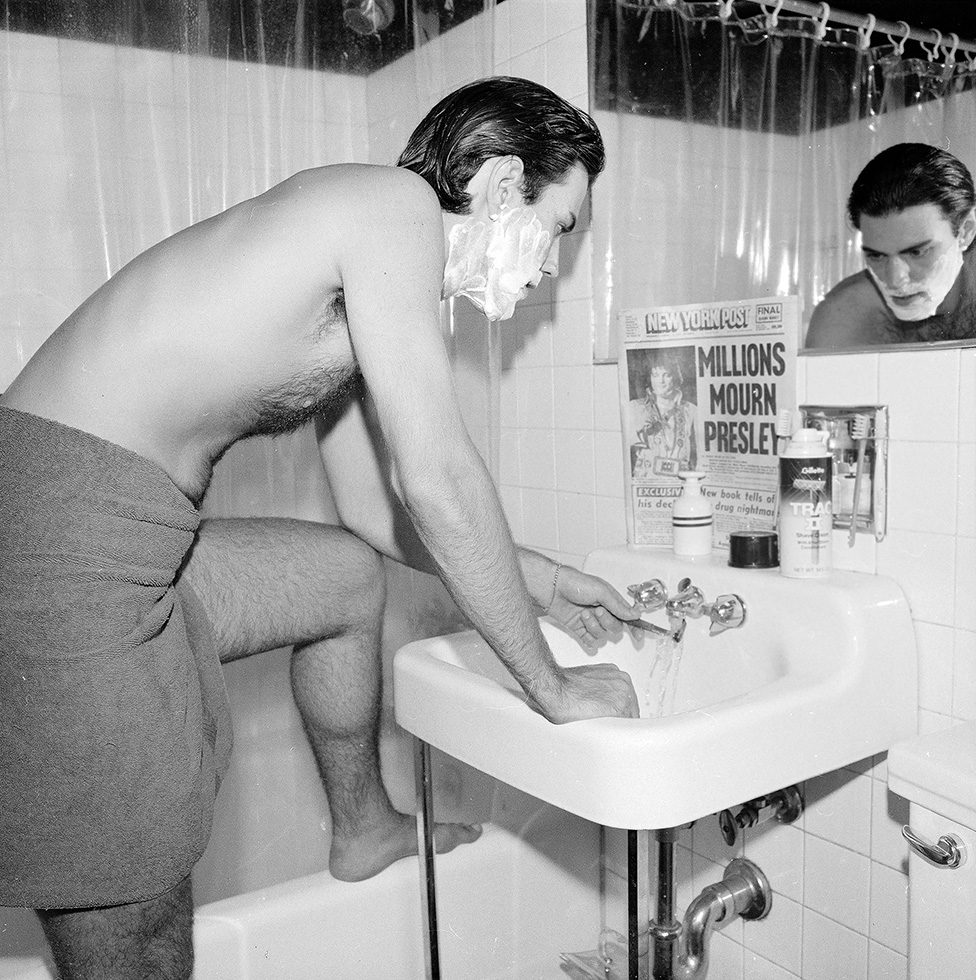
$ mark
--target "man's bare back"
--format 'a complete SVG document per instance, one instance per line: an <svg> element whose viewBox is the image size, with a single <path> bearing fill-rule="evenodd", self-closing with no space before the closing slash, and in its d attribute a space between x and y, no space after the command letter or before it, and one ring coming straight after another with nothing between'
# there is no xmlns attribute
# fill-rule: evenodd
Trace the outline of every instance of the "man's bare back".
<svg viewBox="0 0 976 980"><path fill-rule="evenodd" d="M259 196L176 234L134 259L93 294L51 337L1 399L3 404L85 430L130 449L160 465L190 500L199 501L208 485L214 463L233 442L247 435L289 431L335 406L356 383L358 367L347 325L339 252L353 213L363 220L370 201L360 196L361 186L383 168L349 165L301 172ZM415 185L420 196L430 196L422 180L405 171L394 171L397 181Z"/></svg>

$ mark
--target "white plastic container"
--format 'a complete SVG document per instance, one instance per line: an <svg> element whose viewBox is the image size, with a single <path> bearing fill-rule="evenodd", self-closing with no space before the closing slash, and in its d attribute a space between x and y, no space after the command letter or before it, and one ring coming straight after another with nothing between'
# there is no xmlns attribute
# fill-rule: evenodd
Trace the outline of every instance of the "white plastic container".
<svg viewBox="0 0 976 980"><path fill-rule="evenodd" d="M711 502L702 494L701 481L706 474L694 471L682 471L678 474L683 483L682 493L674 502L672 510L673 550L675 555L683 557L693 557L709 555L712 550L713 509Z"/></svg>
<svg viewBox="0 0 976 980"><path fill-rule="evenodd" d="M823 431L811 428L797 430L780 457L779 559L781 575L796 578L818 578L826 575L831 567L832 497L832 457L826 446Z"/></svg>

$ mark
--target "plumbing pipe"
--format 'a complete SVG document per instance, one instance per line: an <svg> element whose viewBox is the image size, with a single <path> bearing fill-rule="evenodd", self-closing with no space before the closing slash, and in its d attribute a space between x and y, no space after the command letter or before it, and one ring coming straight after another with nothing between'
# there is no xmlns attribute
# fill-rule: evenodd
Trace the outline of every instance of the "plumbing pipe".
<svg viewBox="0 0 976 980"><path fill-rule="evenodd" d="M737 917L757 919L767 916L771 905L771 891L766 877L758 867L746 859L734 859L728 866L722 881L705 887L688 908L682 926L678 952L672 974L673 980L699 980L706 977L709 963L709 941L715 929Z"/></svg>
<svg viewBox="0 0 976 980"><path fill-rule="evenodd" d="M674 914L676 889L675 854L678 833L681 827L657 830L658 852L656 920L649 922L648 929L653 942L653 980L703 980L708 968L708 943L714 929L738 916L747 919L762 919L770 912L772 892L765 874L748 859L735 859L727 866L722 881L706 887L688 907L682 924L677 921Z"/></svg>

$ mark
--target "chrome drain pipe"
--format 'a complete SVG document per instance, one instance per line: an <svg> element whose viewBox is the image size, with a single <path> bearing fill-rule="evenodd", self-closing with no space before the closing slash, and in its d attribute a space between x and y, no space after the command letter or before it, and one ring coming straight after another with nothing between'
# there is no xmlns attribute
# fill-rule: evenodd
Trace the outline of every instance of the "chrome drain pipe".
<svg viewBox="0 0 976 980"><path fill-rule="evenodd" d="M679 948L672 976L677 980L698 980L707 976L709 942L713 931L739 917L746 919L762 919L768 914L771 906L772 892L765 875L753 862L739 858L730 862L721 881L705 887L687 909L678 943Z"/></svg>
<svg viewBox="0 0 976 980"><path fill-rule="evenodd" d="M658 879L657 918L648 925L653 944L653 980L703 980L707 975L709 960L708 951L710 938L715 929L726 925L738 917L757 920L769 914L772 901L772 890L764 873L752 862L743 858L733 859L726 868L722 881L706 886L688 907L682 924L675 919L674 908L676 877L674 860L678 828L657 831L658 849Z"/></svg>

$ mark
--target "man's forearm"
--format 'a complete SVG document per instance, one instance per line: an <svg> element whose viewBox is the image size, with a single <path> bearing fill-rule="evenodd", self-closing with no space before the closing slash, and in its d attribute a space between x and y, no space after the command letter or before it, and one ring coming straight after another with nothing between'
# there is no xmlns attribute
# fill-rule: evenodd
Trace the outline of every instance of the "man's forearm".
<svg viewBox="0 0 976 980"><path fill-rule="evenodd" d="M404 486L404 500L417 529L444 582L464 614L479 631L530 697L542 701L559 690L561 675L538 625L539 599L527 589L520 562L526 559L534 584L544 577L541 566L554 564L533 552L516 552L494 488L479 458L473 458L441 480L438 492L412 492Z"/></svg>

